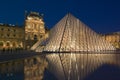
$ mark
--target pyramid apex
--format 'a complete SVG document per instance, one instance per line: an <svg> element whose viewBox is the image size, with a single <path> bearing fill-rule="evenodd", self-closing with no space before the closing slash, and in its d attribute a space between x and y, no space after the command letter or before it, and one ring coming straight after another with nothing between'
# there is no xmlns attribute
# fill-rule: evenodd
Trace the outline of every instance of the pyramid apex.
<svg viewBox="0 0 120 80"><path fill-rule="evenodd" d="M73 14L69 12L70 13L68 13L65 15L71 16L75 16Z"/></svg>

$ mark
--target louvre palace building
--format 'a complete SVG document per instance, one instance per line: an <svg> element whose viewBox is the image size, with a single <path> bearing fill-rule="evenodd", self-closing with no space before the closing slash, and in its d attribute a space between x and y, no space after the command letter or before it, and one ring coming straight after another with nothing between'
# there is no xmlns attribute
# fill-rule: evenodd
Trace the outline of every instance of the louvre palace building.
<svg viewBox="0 0 120 80"><path fill-rule="evenodd" d="M36 12L31 12L28 14L26 14L24 24L23 26L14 25L1 23L0 26L0 50L6 50L13 49L11 50L18 49L29 49L38 41L40 42L48 37L49 34L47 33L50 32L45 29L45 23L43 19L43 15L40 14ZM112 43L112 45L119 49L120 47L120 32L114 32L116 33L106 34L102 34L101 37L105 38L108 42Z"/></svg>
<svg viewBox="0 0 120 80"><path fill-rule="evenodd" d="M31 12L28 14L26 14L25 22L23 23L26 23L22 26L7 24L5 24L1 23L0 26L0 50L4 50L15 49L28 49L35 43L39 40L41 40L45 38L47 36L45 28L45 24L43 20L43 15L40 14L36 12Z"/></svg>

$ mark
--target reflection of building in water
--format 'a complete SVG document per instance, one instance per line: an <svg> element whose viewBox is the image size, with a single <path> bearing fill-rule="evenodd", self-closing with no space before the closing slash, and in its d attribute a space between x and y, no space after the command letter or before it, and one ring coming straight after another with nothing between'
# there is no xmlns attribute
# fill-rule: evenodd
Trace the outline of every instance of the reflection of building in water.
<svg viewBox="0 0 120 80"><path fill-rule="evenodd" d="M45 36L45 27L44 23L45 24L43 20L43 16L38 13L34 12L30 12L30 14L27 14L25 22L25 26L20 27L15 25L16 26L12 25L0 24L0 50L3 49L9 49L24 48L29 48L37 41L44 38Z"/></svg>
<svg viewBox="0 0 120 80"><path fill-rule="evenodd" d="M24 80L43 80L44 72L44 71L47 66L47 64L46 60L41 57L35 57L31 58L25 59L24 66Z"/></svg>
<svg viewBox="0 0 120 80"><path fill-rule="evenodd" d="M41 57L30 57L32 58L21 59L9 61L4 62L0 63L0 80L9 80L7 79L12 80L43 80L44 73L44 69L47 67L47 63L46 60Z"/></svg>
<svg viewBox="0 0 120 80"><path fill-rule="evenodd" d="M23 80L24 78L23 72L25 71L23 71L24 67L23 60L11 60L13 61L8 61L0 63L0 80L9 80L7 79L12 80Z"/></svg>
<svg viewBox="0 0 120 80"><path fill-rule="evenodd" d="M105 39L109 42L115 47L119 49L120 49L120 32L114 32L116 33L106 34L102 36L106 38Z"/></svg>

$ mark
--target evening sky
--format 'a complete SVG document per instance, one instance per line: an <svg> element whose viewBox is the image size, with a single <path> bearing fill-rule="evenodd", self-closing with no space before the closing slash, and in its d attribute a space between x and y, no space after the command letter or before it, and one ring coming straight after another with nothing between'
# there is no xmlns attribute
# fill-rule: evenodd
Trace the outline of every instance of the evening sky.
<svg viewBox="0 0 120 80"><path fill-rule="evenodd" d="M44 17L45 25L49 28L53 27L58 21L68 13L70 13L77 17L78 18L83 22L89 26L94 30L99 33L106 33L120 31L120 0L0 0L0 23L15 24L22 25L24 24L25 12L26 10L29 14L30 11L35 11L41 13L39 14L44 14Z"/></svg>

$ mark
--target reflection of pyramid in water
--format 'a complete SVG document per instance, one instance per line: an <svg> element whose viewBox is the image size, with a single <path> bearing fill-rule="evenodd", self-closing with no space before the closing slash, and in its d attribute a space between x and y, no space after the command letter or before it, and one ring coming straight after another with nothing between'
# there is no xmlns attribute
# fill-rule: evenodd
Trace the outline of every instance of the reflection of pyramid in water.
<svg viewBox="0 0 120 80"><path fill-rule="evenodd" d="M78 19L73 16L70 14L67 15L59 22L54 26L50 32L50 34L49 38L48 43L45 48L44 51L93 51L108 50L114 50L113 46L111 46L111 44L106 41L98 34L92 30Z"/></svg>

